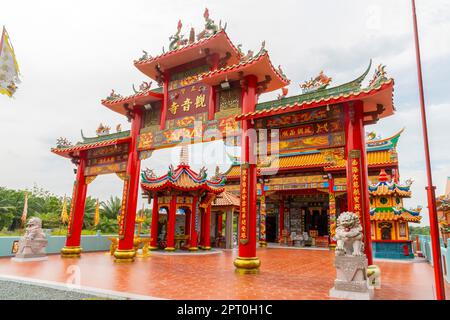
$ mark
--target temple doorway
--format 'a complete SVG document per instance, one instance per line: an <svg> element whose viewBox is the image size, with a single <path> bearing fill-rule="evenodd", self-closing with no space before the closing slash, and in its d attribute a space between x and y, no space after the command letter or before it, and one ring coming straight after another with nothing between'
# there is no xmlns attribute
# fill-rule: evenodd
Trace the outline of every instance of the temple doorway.
<svg viewBox="0 0 450 320"><path fill-rule="evenodd" d="M276 242L277 240L277 222L276 217L275 215L271 215L266 217L266 241L269 242Z"/></svg>

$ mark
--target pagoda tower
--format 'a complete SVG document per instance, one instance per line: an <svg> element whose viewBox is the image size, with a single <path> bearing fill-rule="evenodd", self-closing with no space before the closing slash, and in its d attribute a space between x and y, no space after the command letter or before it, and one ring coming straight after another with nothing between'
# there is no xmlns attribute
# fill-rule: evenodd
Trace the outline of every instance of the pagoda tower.
<svg viewBox="0 0 450 320"><path fill-rule="evenodd" d="M391 180L384 169L380 173L376 184L369 185L370 203L371 206L370 215L374 256L378 258L406 259L414 257L411 246L412 240L409 239L409 223L419 223L421 219L420 212L422 207L412 210L405 209L403 205L403 198L411 198L411 188L412 180L408 180L404 185Z"/></svg>

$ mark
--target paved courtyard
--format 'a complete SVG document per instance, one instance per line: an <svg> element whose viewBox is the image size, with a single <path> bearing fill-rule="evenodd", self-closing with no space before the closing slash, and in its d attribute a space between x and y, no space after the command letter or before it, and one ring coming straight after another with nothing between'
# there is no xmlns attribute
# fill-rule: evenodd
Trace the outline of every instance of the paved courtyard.
<svg viewBox="0 0 450 320"><path fill-rule="evenodd" d="M258 249L258 255L262 262L260 273L256 275L239 275L234 272L233 261L238 251L226 250L219 254L193 256L189 255L153 255L147 258L138 258L133 264L116 264L111 256L102 253L84 253L81 259L63 259L58 255L51 255L47 261L41 262L17 263L8 258L0 258L0 275L11 276L56 282L63 284L78 279L81 286L170 299L329 299L328 292L333 285L335 274L333 266L333 252L314 250L303 250L272 248ZM382 289L376 291L376 299L433 299L433 270L428 263L407 263L376 261L382 271ZM450 296L449 286L447 285L448 296Z"/></svg>

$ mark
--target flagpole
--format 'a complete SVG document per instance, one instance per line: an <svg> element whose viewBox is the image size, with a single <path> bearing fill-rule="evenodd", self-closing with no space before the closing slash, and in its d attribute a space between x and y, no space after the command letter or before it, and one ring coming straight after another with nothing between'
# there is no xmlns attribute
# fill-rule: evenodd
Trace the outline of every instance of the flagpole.
<svg viewBox="0 0 450 320"><path fill-rule="evenodd" d="M423 85L420 49L416 11L415 0L412 0L413 21L416 55L419 91L421 116L422 120L422 126L424 142L426 168L427 176L427 195L430 226L430 233L432 248L433 262L435 282L436 300L445 300L445 291L442 268L439 232L437 217L436 202L435 191L436 187L433 186L430 160L430 156L428 134Z"/></svg>

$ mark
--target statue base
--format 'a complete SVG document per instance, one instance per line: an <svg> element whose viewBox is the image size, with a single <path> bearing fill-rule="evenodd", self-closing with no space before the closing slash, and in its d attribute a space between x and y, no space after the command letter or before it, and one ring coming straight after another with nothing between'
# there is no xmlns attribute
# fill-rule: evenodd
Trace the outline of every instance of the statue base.
<svg viewBox="0 0 450 320"><path fill-rule="evenodd" d="M364 256L336 256L335 260L336 274L335 286L330 291L329 295L336 298L360 300L369 300L373 298L373 290L369 289L367 278L367 258Z"/></svg>
<svg viewBox="0 0 450 320"><path fill-rule="evenodd" d="M355 292L349 291L337 290L334 288L332 288L329 293L329 296L335 298L343 299L356 300L372 300L374 295L373 289L369 289L368 292L362 293L364 292Z"/></svg>
<svg viewBox="0 0 450 320"><path fill-rule="evenodd" d="M16 257L18 256L11 258L11 261L18 262L29 262L44 261L48 260L48 258L47 256L27 257Z"/></svg>

